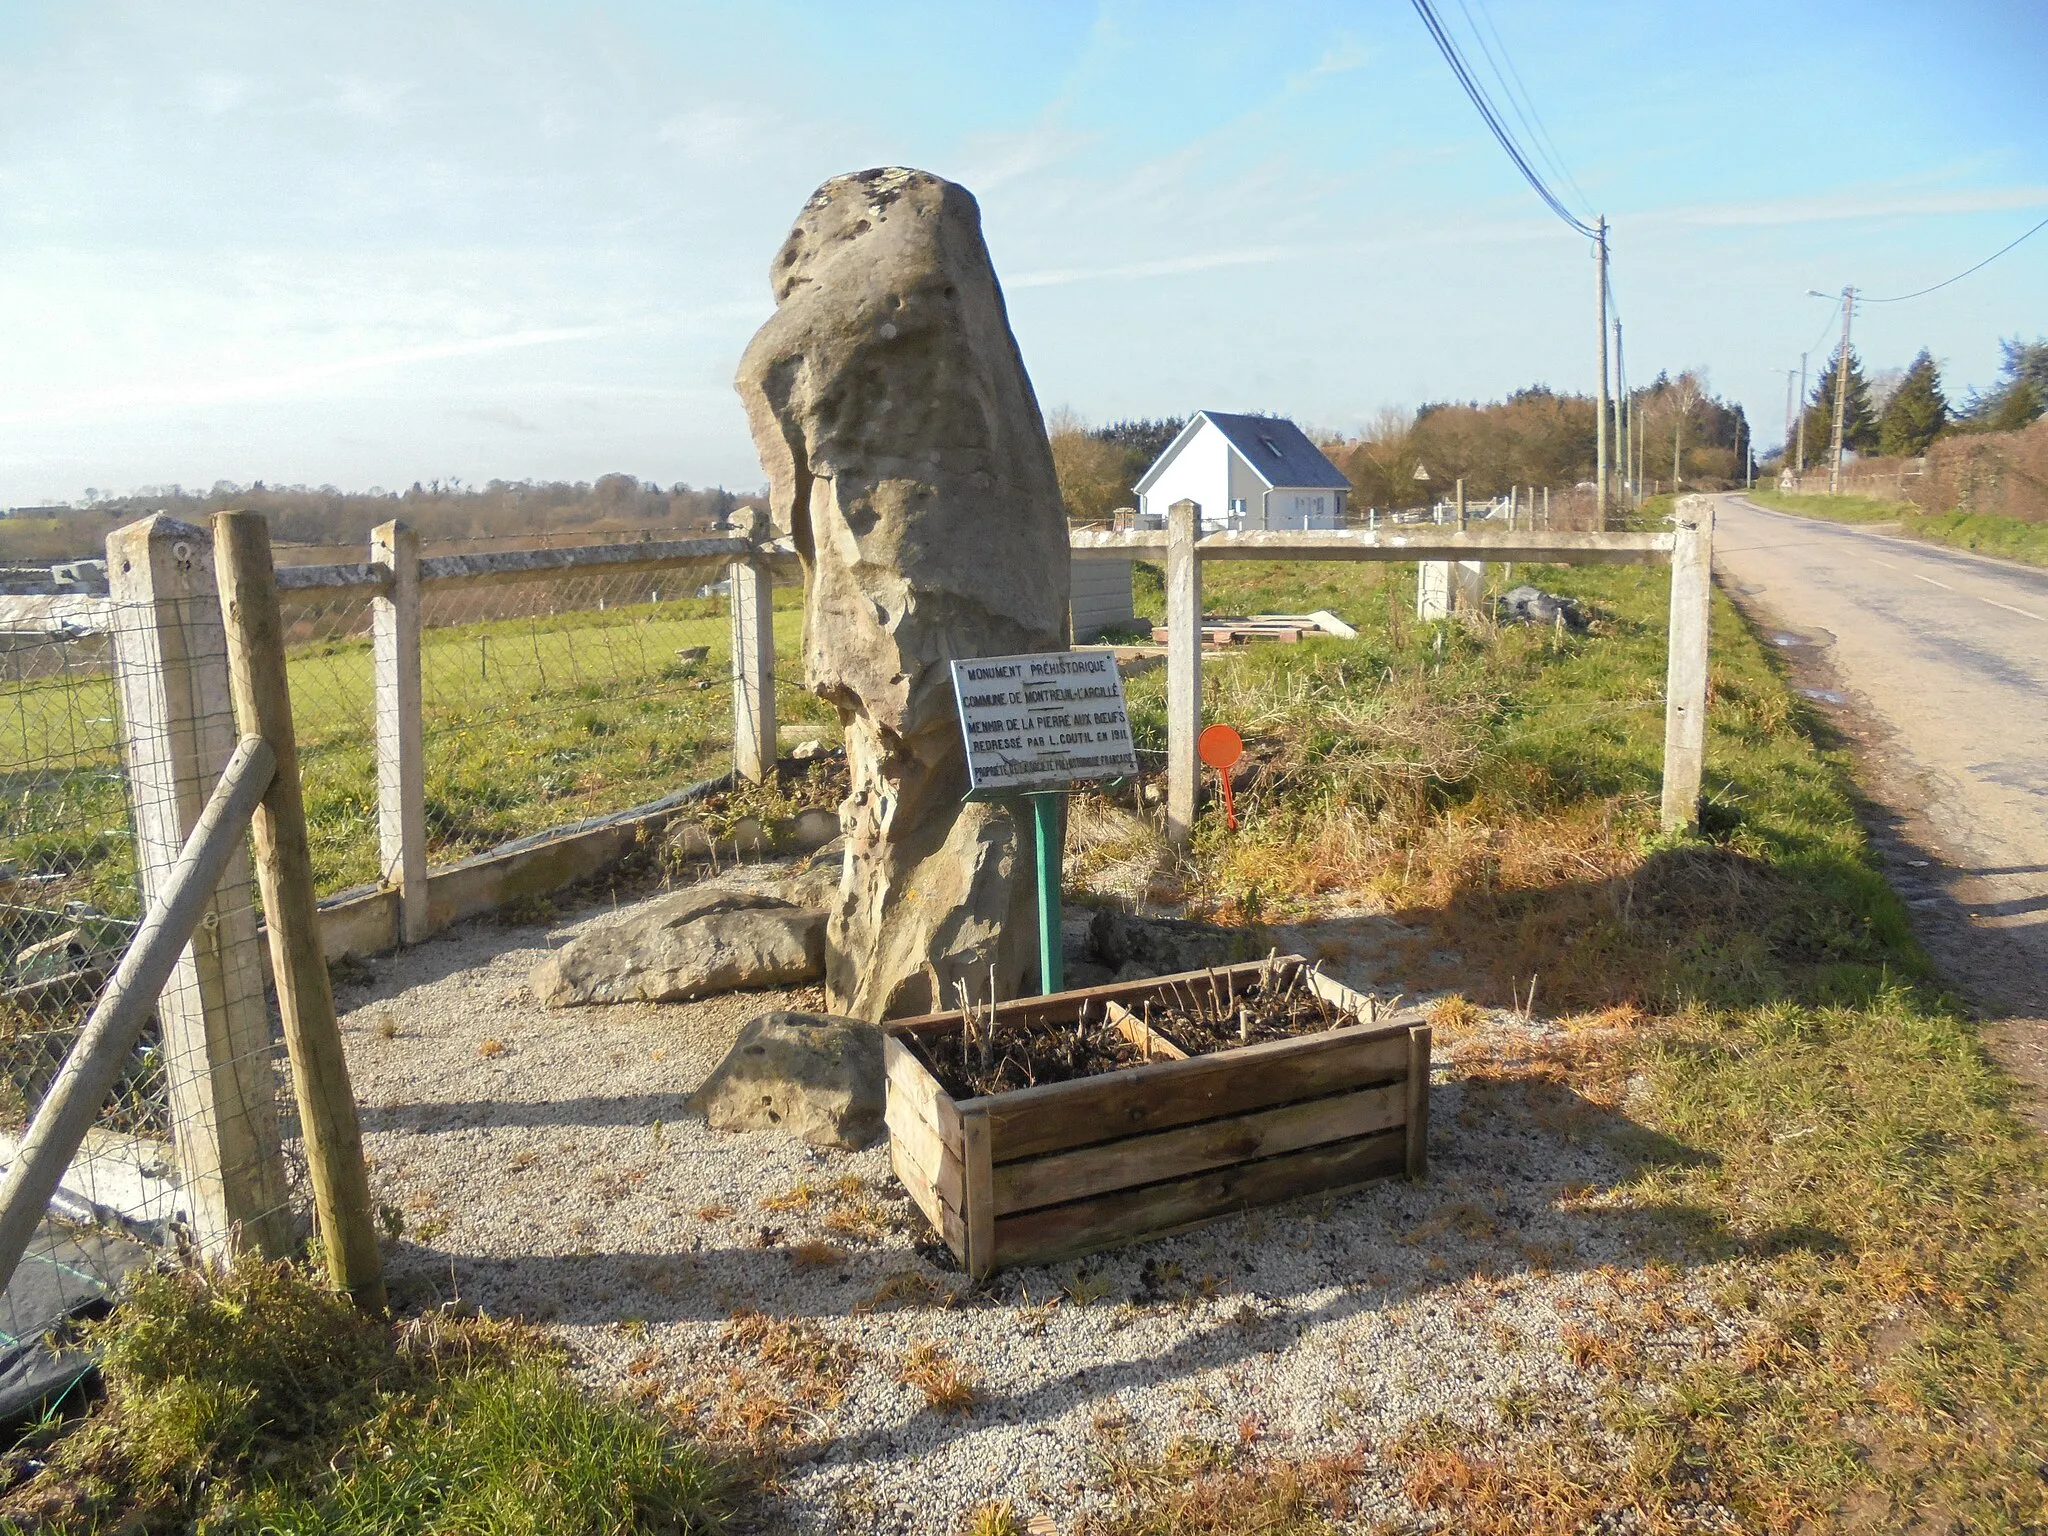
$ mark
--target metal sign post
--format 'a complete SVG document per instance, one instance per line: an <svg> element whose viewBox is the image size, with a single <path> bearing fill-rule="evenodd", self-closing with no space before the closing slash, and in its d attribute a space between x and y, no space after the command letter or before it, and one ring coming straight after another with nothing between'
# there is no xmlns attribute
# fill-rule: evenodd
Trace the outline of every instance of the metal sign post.
<svg viewBox="0 0 2048 1536"><path fill-rule="evenodd" d="M1120 677L1112 653L1089 651L957 660L951 666L970 774L969 800L1021 797L1030 803L1035 839L1041 991L1050 994L1064 987L1061 923L1062 823L1060 798L1074 783L1136 775L1137 765Z"/></svg>

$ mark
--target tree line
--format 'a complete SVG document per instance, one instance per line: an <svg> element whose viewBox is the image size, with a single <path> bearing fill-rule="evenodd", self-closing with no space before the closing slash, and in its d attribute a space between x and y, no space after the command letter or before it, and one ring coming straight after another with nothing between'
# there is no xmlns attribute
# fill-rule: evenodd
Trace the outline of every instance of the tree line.
<svg viewBox="0 0 2048 1536"><path fill-rule="evenodd" d="M1842 350L1839 344L1812 389L1780 454L1783 458L1813 466L1831 453L1837 396L1842 396L1843 446L1861 456L1918 457L1945 433L2018 431L2048 412L2048 339L2027 343L2014 338L2000 341L2003 358L2000 376L1990 391L1975 392L1959 407L1948 399L1937 362L1924 347L1902 373L1873 383L1865 378L1861 359L1852 347L1848 352L1846 388L1841 383Z"/></svg>
<svg viewBox="0 0 2048 1536"><path fill-rule="evenodd" d="M711 528L744 501L760 501L719 488L694 489L684 482L665 487L618 472L589 482L493 480L479 487L454 479L417 483L407 490L349 492L334 488L217 482L206 491L167 484L116 497L89 492L86 506L36 510L47 515L0 520L0 557L21 560L55 560L97 557L111 529L160 511L193 523L218 509L262 511L278 544L361 548L376 525L398 518L410 524L428 544L533 538L543 535Z"/></svg>
<svg viewBox="0 0 2048 1536"><path fill-rule="evenodd" d="M1516 486L1565 488L1592 481L1596 467L1596 400L1535 385L1493 402L1431 402L1410 410L1384 409L1356 434L1308 432L1352 483L1354 507L1391 509L1429 504L1463 480L1468 497L1490 499ZM1640 441L1640 477L1707 487L1741 483L1743 453L1754 441L1742 409L1713 395L1703 370L1689 370L1674 377L1664 374L1631 394L1630 436ZM1071 518L1104 522L1118 508L1135 505L1135 483L1185 426L1184 418L1134 419L1093 426L1065 408L1051 413L1047 423L1062 495ZM1610 464L1618 469L1624 458L1610 424Z"/></svg>

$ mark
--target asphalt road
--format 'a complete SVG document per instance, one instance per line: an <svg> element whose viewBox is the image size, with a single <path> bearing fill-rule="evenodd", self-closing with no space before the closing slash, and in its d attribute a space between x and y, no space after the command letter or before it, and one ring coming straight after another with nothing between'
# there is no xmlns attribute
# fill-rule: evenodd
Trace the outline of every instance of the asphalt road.
<svg viewBox="0 0 2048 1536"><path fill-rule="evenodd" d="M2020 994L2048 980L2048 573L1877 531L1774 513L1732 496L1719 498L1714 564L1725 588L1765 623L1824 705L1836 706L1866 744L1874 791L1896 814L1901 866L1927 870L1928 890L1904 892L1918 909L1952 902L1961 921L2020 946ZM2012 1005L2040 1010L2039 993L2025 1000L2005 988Z"/></svg>

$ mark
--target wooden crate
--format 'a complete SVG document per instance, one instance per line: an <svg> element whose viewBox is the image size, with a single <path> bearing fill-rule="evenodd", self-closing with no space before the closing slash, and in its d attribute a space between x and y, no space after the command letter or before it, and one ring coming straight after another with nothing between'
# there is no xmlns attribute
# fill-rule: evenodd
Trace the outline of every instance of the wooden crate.
<svg viewBox="0 0 2048 1536"><path fill-rule="evenodd" d="M901 1020L886 1025L887 1115L894 1171L970 1275L1052 1261L1182 1230L1244 1209L1346 1188L1398 1173L1418 1178L1426 1169L1430 1029L1370 1022L1192 1057L1162 1042L1159 1061L1095 1076L956 1102L943 1090L920 1043L961 1028L955 1012ZM1266 965L1251 964L1081 990L1000 1004L1000 1019L1072 1024L1083 1005L1138 1008L1176 982L1207 987L1212 975L1247 985ZM1372 1020L1372 1000L1310 970L1307 983L1334 1004ZM1297 955L1277 961L1282 977L1307 964Z"/></svg>

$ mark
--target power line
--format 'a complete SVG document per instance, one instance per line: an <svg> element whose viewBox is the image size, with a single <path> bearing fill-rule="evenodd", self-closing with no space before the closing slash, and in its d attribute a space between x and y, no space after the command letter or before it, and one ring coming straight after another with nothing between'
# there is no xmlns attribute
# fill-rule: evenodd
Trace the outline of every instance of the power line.
<svg viewBox="0 0 2048 1536"><path fill-rule="evenodd" d="M1829 317L1806 351L1809 353L1817 351L1820 343L1830 331L1836 329L1839 319L1839 313L1831 312Z"/></svg>
<svg viewBox="0 0 2048 1536"><path fill-rule="evenodd" d="M1549 208L1571 229L1589 239L1600 239L1594 229L1570 212L1533 167L1455 45L1429 0L1413 0L1414 7L1465 91L1491 132L1528 183Z"/></svg>
<svg viewBox="0 0 2048 1536"><path fill-rule="evenodd" d="M1971 267L1942 282L1912 293L1884 298L1861 298L1859 302L1872 304L1900 302L1918 298L1942 289L1971 275L1996 260L2048 226L2048 219L2044 219L2016 239Z"/></svg>
<svg viewBox="0 0 2048 1536"><path fill-rule="evenodd" d="M1591 214L1590 201L1563 161L1527 89L1483 0L1471 0L1478 8L1478 20L1465 0L1458 2L1489 65L1523 128L1529 135L1548 166L1574 193L1583 212ZM1489 49L1485 38L1490 31L1495 45Z"/></svg>

